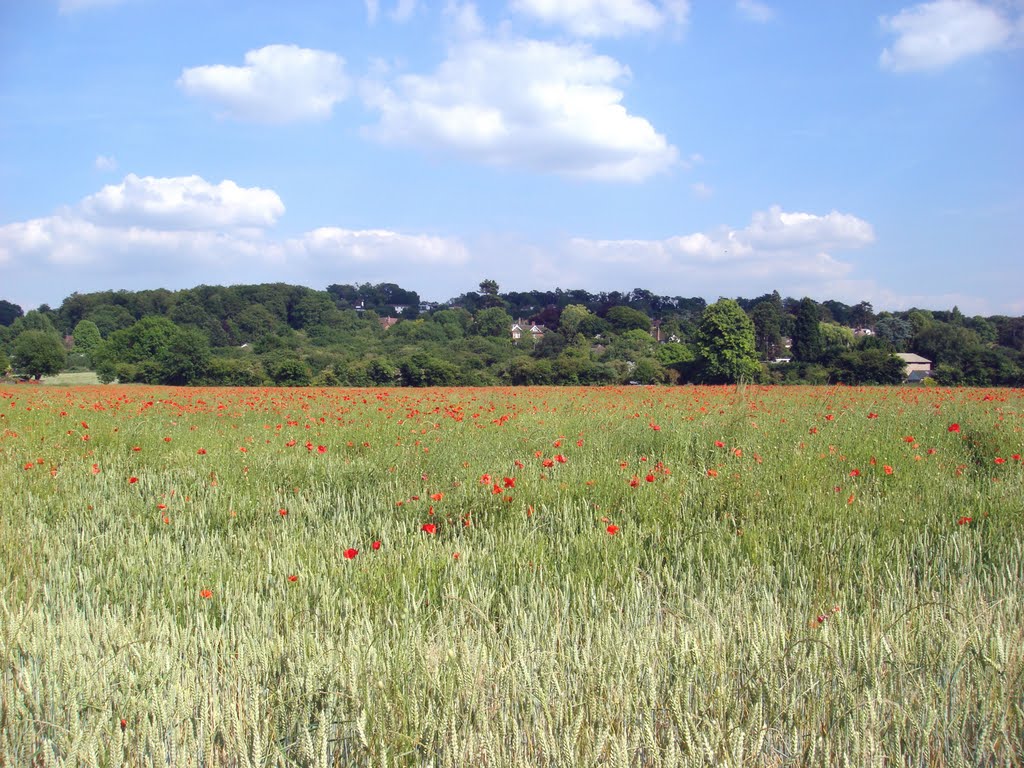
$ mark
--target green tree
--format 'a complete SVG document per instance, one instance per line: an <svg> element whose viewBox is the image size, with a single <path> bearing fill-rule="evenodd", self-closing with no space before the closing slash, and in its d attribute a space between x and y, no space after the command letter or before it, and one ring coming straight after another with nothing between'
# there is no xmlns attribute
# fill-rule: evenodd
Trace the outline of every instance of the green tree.
<svg viewBox="0 0 1024 768"><path fill-rule="evenodd" d="M585 306L578 304L570 304L563 309L559 318L559 331L569 339L574 338L577 333L583 333L582 328L591 318L595 317Z"/></svg>
<svg viewBox="0 0 1024 768"><path fill-rule="evenodd" d="M477 334L483 336L501 337L509 335L513 321L511 317L505 310L498 307L490 307L477 312L473 328Z"/></svg>
<svg viewBox="0 0 1024 768"><path fill-rule="evenodd" d="M17 319L23 315L22 307L5 300L0 300L0 325L9 326Z"/></svg>
<svg viewBox="0 0 1024 768"><path fill-rule="evenodd" d="M37 310L31 310L23 316L16 319L10 326L16 335L30 330L45 332L61 338L53 322L48 314Z"/></svg>
<svg viewBox="0 0 1024 768"><path fill-rule="evenodd" d="M644 313L626 306L620 306L609 308L606 318L615 332L620 333L630 330L637 330L650 331L651 325L651 319Z"/></svg>
<svg viewBox="0 0 1024 768"><path fill-rule="evenodd" d="M65 365L66 353L59 339L55 334L37 330L28 330L21 333L15 340L12 360L15 371L28 375L36 379L59 372Z"/></svg>
<svg viewBox="0 0 1024 768"><path fill-rule="evenodd" d="M81 320L75 327L73 333L75 351L88 355L102 342L101 334L96 324L90 320Z"/></svg>
<svg viewBox="0 0 1024 768"><path fill-rule="evenodd" d="M792 337L792 352L796 359L805 362L815 362L820 358L823 352L823 343L820 327L820 313L817 304L811 299L806 297L800 302Z"/></svg>
<svg viewBox="0 0 1024 768"><path fill-rule="evenodd" d="M192 327L179 329L157 356L161 383L176 385L190 385L199 383L207 374L211 357L208 338L200 331Z"/></svg>
<svg viewBox="0 0 1024 768"><path fill-rule="evenodd" d="M760 378L762 370L758 360L755 344L753 323L737 302L730 299L721 299L705 309L695 336L695 344L698 358L697 369L699 380L708 383L726 383Z"/></svg>
<svg viewBox="0 0 1024 768"><path fill-rule="evenodd" d="M755 346L762 359L771 360L778 356L783 348L781 331L783 314L780 301L765 300L758 303L752 308L750 314L755 330Z"/></svg>
<svg viewBox="0 0 1024 768"><path fill-rule="evenodd" d="M9 359L2 349L0 349L0 378L5 378L8 374L10 372L11 366Z"/></svg>

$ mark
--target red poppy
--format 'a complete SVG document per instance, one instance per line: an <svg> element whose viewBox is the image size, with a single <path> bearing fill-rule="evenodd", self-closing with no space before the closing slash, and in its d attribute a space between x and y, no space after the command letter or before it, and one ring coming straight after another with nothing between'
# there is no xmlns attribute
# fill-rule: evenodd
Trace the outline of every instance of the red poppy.
<svg viewBox="0 0 1024 768"><path fill-rule="evenodd" d="M634 475L629 482L630 487L634 488L638 486L640 481L639 480L638 476Z"/></svg>
<svg viewBox="0 0 1024 768"><path fill-rule="evenodd" d="M542 466L546 468L550 468L553 467L554 461L553 459L547 458L549 459L544 459L542 462Z"/></svg>
<svg viewBox="0 0 1024 768"><path fill-rule="evenodd" d="M857 477L861 474L859 469L852 469L849 473L850 478L851 477Z"/></svg>
<svg viewBox="0 0 1024 768"><path fill-rule="evenodd" d="M948 432L955 433L960 433L960 425L957 423L952 423L948 428Z"/></svg>
<svg viewBox="0 0 1024 768"><path fill-rule="evenodd" d="M656 475L648 473L645 478L646 482L650 483L655 481L655 476Z"/></svg>
<svg viewBox="0 0 1024 768"><path fill-rule="evenodd" d="M353 560L359 554L359 550L352 548L344 550L343 555L345 559Z"/></svg>
<svg viewBox="0 0 1024 768"><path fill-rule="evenodd" d="M505 488L515 488L515 478L505 477L503 483Z"/></svg>
<svg viewBox="0 0 1024 768"><path fill-rule="evenodd" d="M888 465L884 465L883 468L886 475L892 475L894 471L892 467Z"/></svg>
<svg viewBox="0 0 1024 768"><path fill-rule="evenodd" d="M436 524L430 523L422 525L421 530L430 535L435 535L437 528Z"/></svg>
<svg viewBox="0 0 1024 768"><path fill-rule="evenodd" d="M200 591L200 597L204 599L210 599L213 595L212 590L207 588Z"/></svg>
<svg viewBox="0 0 1024 768"><path fill-rule="evenodd" d="M567 462L567 458L563 455L559 454L554 457L555 461L556 461L563 464Z"/></svg>
<svg viewBox="0 0 1024 768"><path fill-rule="evenodd" d="M607 526L607 533L610 535L614 535L621 529L616 525L612 524Z"/></svg>
<svg viewBox="0 0 1024 768"><path fill-rule="evenodd" d="M290 574L287 578L289 582L296 582L298 579L298 575L294 574Z"/></svg>
<svg viewBox="0 0 1024 768"><path fill-rule="evenodd" d="M441 501L443 498L443 493L437 492L439 493L435 493L430 496L431 500L436 501L434 502Z"/></svg>
<svg viewBox="0 0 1024 768"><path fill-rule="evenodd" d="M129 479L129 484L134 484L138 482L138 478L132 475Z"/></svg>
<svg viewBox="0 0 1024 768"><path fill-rule="evenodd" d="M718 440L716 440L714 444L716 448L724 448L726 444L722 441Z"/></svg>
<svg viewBox="0 0 1024 768"><path fill-rule="evenodd" d="M371 545L371 548L375 551L379 550L381 547L381 543L378 539L378 541L374 541Z"/></svg>
<svg viewBox="0 0 1024 768"><path fill-rule="evenodd" d="M200 455L205 455L208 453L207 452L205 448L201 448L197 450L197 454Z"/></svg>
<svg viewBox="0 0 1024 768"><path fill-rule="evenodd" d="M284 508L280 508L282 509L279 509L279 515L283 517L288 515L288 510Z"/></svg>
<svg viewBox="0 0 1024 768"><path fill-rule="evenodd" d="M973 518L968 516L963 516L958 519L957 524L961 526L967 524L973 523Z"/></svg>
<svg viewBox="0 0 1024 768"><path fill-rule="evenodd" d="M711 477L713 478L718 476L718 474L717 470L713 469L708 469L707 472L707 476Z"/></svg>
<svg viewBox="0 0 1024 768"><path fill-rule="evenodd" d="M994 461L995 464L1000 465L1005 463L1005 459L1000 457L995 457Z"/></svg>
<svg viewBox="0 0 1024 768"><path fill-rule="evenodd" d="M125 718L121 718L120 721L120 727L123 733L126 730L127 726L127 721Z"/></svg>
<svg viewBox="0 0 1024 768"><path fill-rule="evenodd" d="M318 445L317 448L318 453L323 454L327 452L327 447L323 445Z"/></svg>

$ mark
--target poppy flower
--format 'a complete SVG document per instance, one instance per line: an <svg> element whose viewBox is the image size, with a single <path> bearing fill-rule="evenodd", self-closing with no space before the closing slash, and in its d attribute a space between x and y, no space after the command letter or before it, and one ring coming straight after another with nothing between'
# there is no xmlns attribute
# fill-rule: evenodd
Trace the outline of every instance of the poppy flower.
<svg viewBox="0 0 1024 768"><path fill-rule="evenodd" d="M343 555L345 559L353 560L359 554L359 550L352 548L344 550Z"/></svg>
<svg viewBox="0 0 1024 768"><path fill-rule="evenodd" d="M201 448L197 450L197 454L200 455L205 455L208 453L207 452L205 448Z"/></svg>
<svg viewBox="0 0 1024 768"><path fill-rule="evenodd" d="M298 575L294 574L290 574L287 578L289 582L296 582L298 579Z"/></svg>
<svg viewBox="0 0 1024 768"><path fill-rule="evenodd" d="M955 433L960 433L960 425L957 423L952 423L948 428L948 432Z"/></svg>
<svg viewBox="0 0 1024 768"><path fill-rule="evenodd" d="M371 545L372 550L376 551L380 549L381 547L381 543L378 539L378 541L374 541Z"/></svg>
<svg viewBox="0 0 1024 768"><path fill-rule="evenodd" d="M639 480L638 476L634 475L629 482L630 487L634 487L632 488L638 487L640 481Z"/></svg>
<svg viewBox="0 0 1024 768"><path fill-rule="evenodd" d="M125 718L121 718L120 721L120 728L123 732L126 730L127 726L127 721Z"/></svg>
<svg viewBox="0 0 1024 768"><path fill-rule="evenodd" d="M280 508L282 509L279 509L279 515L283 517L287 516L288 514L288 510L284 508Z"/></svg>
<svg viewBox="0 0 1024 768"><path fill-rule="evenodd" d="M135 484L138 482L138 478L132 475L129 479L129 484Z"/></svg>
<svg viewBox="0 0 1024 768"><path fill-rule="evenodd" d="M432 523L427 523L422 526L421 530L429 535L435 535L437 528L436 524Z"/></svg>
<svg viewBox="0 0 1024 768"><path fill-rule="evenodd" d="M200 597L204 599L210 599L213 595L212 590L207 588L200 591Z"/></svg>
<svg viewBox="0 0 1024 768"><path fill-rule="evenodd" d="M892 467L888 465L884 465L883 468L886 475L892 475L894 471Z"/></svg>
<svg viewBox="0 0 1024 768"><path fill-rule="evenodd" d="M996 457L993 462L998 465L1004 464L1006 460L1005 459L1000 457Z"/></svg>
<svg viewBox="0 0 1024 768"><path fill-rule="evenodd" d="M718 476L718 474L717 470L713 469L708 469L706 475L713 478Z"/></svg>
<svg viewBox="0 0 1024 768"><path fill-rule="evenodd" d="M327 447L324 445L318 445L317 448L318 453L323 454L327 453Z"/></svg>
<svg viewBox="0 0 1024 768"><path fill-rule="evenodd" d="M958 519L957 524L961 526L964 525L969 524L973 522L973 518L968 516L963 516Z"/></svg>
<svg viewBox="0 0 1024 768"><path fill-rule="evenodd" d="M850 478L851 477L857 477L861 474L859 469L852 469L849 473Z"/></svg>
<svg viewBox="0 0 1024 768"><path fill-rule="evenodd" d="M441 501L443 498L443 493L437 492L439 493L435 493L430 496L431 500L436 501L434 502Z"/></svg>
<svg viewBox="0 0 1024 768"><path fill-rule="evenodd" d="M563 464L567 462L567 458L563 455L559 454L554 457L555 461L556 461Z"/></svg>
<svg viewBox="0 0 1024 768"><path fill-rule="evenodd" d="M515 488L515 478L505 477L503 483L505 488Z"/></svg>
<svg viewBox="0 0 1024 768"><path fill-rule="evenodd" d="M655 476L656 475L648 473L645 478L646 482L650 483L655 481Z"/></svg>
<svg viewBox="0 0 1024 768"><path fill-rule="evenodd" d="M609 535L614 535L621 529L616 525L612 524L608 525L606 530Z"/></svg>

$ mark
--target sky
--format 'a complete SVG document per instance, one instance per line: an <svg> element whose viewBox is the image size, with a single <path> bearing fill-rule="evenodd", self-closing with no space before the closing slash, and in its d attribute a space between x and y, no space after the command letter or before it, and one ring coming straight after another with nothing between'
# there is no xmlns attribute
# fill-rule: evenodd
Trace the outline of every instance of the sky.
<svg viewBox="0 0 1024 768"><path fill-rule="evenodd" d="M284 282L322 289L333 283L394 282L430 300L447 300L494 278L504 291L584 288L593 292L641 288L669 296L754 297L777 289L783 296L872 303L876 311L957 306L968 315L1024 314L1024 0L800 0L273 0L0 0L0 297L27 308L58 304L72 292Z"/></svg>

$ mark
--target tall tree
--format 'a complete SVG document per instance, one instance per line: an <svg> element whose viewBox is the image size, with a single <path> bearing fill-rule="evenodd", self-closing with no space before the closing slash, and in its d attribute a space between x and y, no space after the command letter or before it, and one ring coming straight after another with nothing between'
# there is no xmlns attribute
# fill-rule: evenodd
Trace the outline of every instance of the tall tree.
<svg viewBox="0 0 1024 768"><path fill-rule="evenodd" d="M817 303L806 297L800 301L792 338L792 351L796 359L805 362L815 362L821 357L823 350L823 343L819 323L820 314Z"/></svg>
<svg viewBox="0 0 1024 768"><path fill-rule="evenodd" d="M757 357L753 323L736 301L729 299L721 299L705 309L695 336L695 342L698 358L697 369L699 378L705 383L726 383L760 378L762 370Z"/></svg>
<svg viewBox="0 0 1024 768"><path fill-rule="evenodd" d="M11 325L15 320L23 315L23 311L20 306L4 300L0 300L0 325L7 326Z"/></svg>

